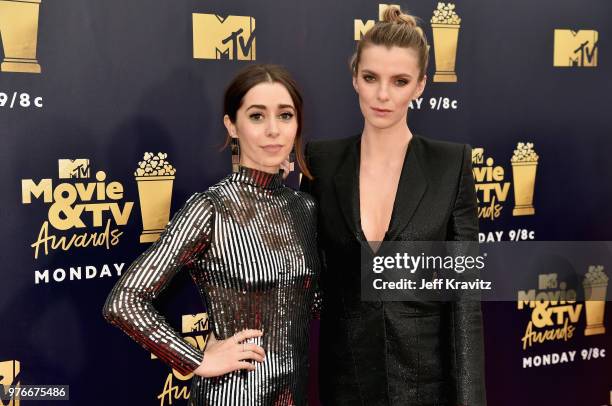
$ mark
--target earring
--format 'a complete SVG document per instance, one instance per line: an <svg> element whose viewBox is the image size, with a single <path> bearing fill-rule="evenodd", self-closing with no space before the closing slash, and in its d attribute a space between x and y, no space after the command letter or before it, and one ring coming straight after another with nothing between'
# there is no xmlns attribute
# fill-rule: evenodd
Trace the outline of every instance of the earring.
<svg viewBox="0 0 612 406"><path fill-rule="evenodd" d="M294 165L295 159L295 146L294 146L291 151L288 159L289 161L289 172L293 172L295 168L295 163Z"/></svg>
<svg viewBox="0 0 612 406"><path fill-rule="evenodd" d="M232 137L230 142L232 158L232 172L235 173L239 172L240 160L240 147L239 143L238 138Z"/></svg>

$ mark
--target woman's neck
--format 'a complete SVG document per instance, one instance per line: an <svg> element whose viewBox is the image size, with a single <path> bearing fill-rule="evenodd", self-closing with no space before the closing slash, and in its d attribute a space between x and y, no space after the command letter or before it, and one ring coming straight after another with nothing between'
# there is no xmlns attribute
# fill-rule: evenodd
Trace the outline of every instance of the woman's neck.
<svg viewBox="0 0 612 406"><path fill-rule="evenodd" d="M274 166L266 166L259 164L256 163L249 160L241 160L240 165L242 167L248 168L254 170L263 172L271 174L276 174L278 173L280 169L280 165Z"/></svg>
<svg viewBox="0 0 612 406"><path fill-rule="evenodd" d="M361 146L361 159L366 161L384 165L393 166L399 162L403 162L404 156L409 143L413 136L408 126L403 123L397 126L385 129L374 128L366 124L362 133Z"/></svg>

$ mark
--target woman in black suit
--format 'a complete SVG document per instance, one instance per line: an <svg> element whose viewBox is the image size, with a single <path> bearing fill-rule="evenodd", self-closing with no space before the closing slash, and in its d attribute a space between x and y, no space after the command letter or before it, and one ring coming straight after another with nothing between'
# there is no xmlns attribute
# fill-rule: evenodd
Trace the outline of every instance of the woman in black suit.
<svg viewBox="0 0 612 406"><path fill-rule="evenodd" d="M365 302L360 300L360 249L363 242L395 241L477 240L478 224L474 183L471 171L471 149L469 145L438 141L412 134L407 124L407 114L410 101L419 98L425 86L428 54L427 41L412 17L392 6L359 43L352 62L353 82L365 120L362 134L344 139L310 142L306 149L307 161L315 180L303 178L300 189L311 193L319 202L319 242L325 265L321 281L323 296L320 343L320 394L323 405L485 405L483 362L482 319L479 302Z"/></svg>

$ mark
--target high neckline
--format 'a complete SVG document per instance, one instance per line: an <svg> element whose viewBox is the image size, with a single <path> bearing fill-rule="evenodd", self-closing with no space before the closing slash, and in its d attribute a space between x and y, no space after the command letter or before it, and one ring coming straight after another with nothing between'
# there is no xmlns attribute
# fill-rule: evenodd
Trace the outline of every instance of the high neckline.
<svg viewBox="0 0 612 406"><path fill-rule="evenodd" d="M230 179L236 181L259 187L266 189L279 189L283 184L282 172L270 173L256 169L244 166L240 166L239 171L231 174Z"/></svg>

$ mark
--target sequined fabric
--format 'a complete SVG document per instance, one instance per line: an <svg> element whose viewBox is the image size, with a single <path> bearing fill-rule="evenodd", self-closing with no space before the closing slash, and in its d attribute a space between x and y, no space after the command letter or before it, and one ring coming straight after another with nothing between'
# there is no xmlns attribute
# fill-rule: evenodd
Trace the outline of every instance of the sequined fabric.
<svg viewBox="0 0 612 406"><path fill-rule="evenodd" d="M187 265L208 311L210 327L218 340L225 339L244 329L261 329L265 334L256 341L266 351L266 360L257 364L256 372L238 371L214 378L193 377L189 405L307 405L309 321L320 305L317 284L320 265L317 251L315 202L309 195L284 187L281 174L270 174L241 166L239 172L231 174L205 192L195 193L173 217L158 240L133 262L110 293L104 308L104 317L182 374L193 372L205 358L203 352L187 343L153 307L152 302L166 287L174 275Z"/></svg>

